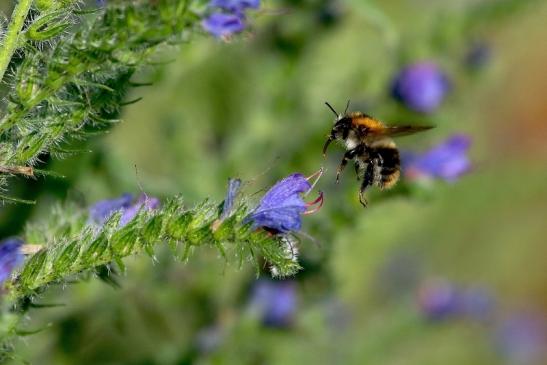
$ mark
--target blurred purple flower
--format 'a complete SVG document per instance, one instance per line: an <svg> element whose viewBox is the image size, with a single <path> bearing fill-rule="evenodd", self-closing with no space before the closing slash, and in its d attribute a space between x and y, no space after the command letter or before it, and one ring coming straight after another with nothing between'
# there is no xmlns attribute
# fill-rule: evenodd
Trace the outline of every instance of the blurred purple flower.
<svg viewBox="0 0 547 365"><path fill-rule="evenodd" d="M505 319L497 329L495 339L499 351L506 359L511 364L521 364L525 365L538 364L544 364L547 359L547 316L534 313L516 313Z"/></svg>
<svg viewBox="0 0 547 365"><path fill-rule="evenodd" d="M300 194L309 192L313 186L303 174L295 173L279 181L264 195L259 204L246 218L245 221L252 221L254 228L264 228L275 231L277 233L286 233L290 231L296 231L300 230L302 224L301 219L301 214L308 214L313 212L320 208L323 202L323 196L321 192L316 200L310 203L305 203ZM308 209L316 204L320 204L312 210Z"/></svg>
<svg viewBox="0 0 547 365"><path fill-rule="evenodd" d="M238 33L244 30L245 26L244 20L242 15L236 14L214 13L205 18L201 23L203 28L208 32L216 37L221 38L225 38L230 36L235 33Z"/></svg>
<svg viewBox="0 0 547 365"><path fill-rule="evenodd" d="M460 294L458 289L451 283L442 279L438 279L434 280L429 280L420 288L418 296L419 309L426 318L433 320L443 320L454 316L460 314Z"/></svg>
<svg viewBox="0 0 547 365"><path fill-rule="evenodd" d="M410 109L422 113L430 113L436 110L441 104L450 88L450 82L446 74L442 72L436 64L431 62L422 62L407 66L400 71L394 79L391 90L393 97L401 102Z"/></svg>
<svg viewBox="0 0 547 365"><path fill-rule="evenodd" d="M481 322L485 322L494 319L496 314L496 309L494 297L486 288L476 286L468 288L462 288L445 279L428 279L421 287L418 294L419 304L420 311L429 319L434 320L442 320L451 318L466 319Z"/></svg>
<svg viewBox="0 0 547 365"><path fill-rule="evenodd" d="M260 0L210 0L209 6L223 9L227 10L231 12L241 12L247 9L258 9L260 6Z"/></svg>
<svg viewBox="0 0 547 365"><path fill-rule="evenodd" d="M124 208L121 218L119 223L120 227L123 227L133 219L141 209L152 210L158 209L160 206L160 200L154 197L149 197L144 195L140 195L142 196L133 204L127 208Z"/></svg>
<svg viewBox="0 0 547 365"><path fill-rule="evenodd" d="M255 282L251 295L250 304L253 309L257 311L264 326L279 328L286 328L292 325L296 311L297 302L296 289L296 284L291 281L274 281L261 279Z"/></svg>
<svg viewBox="0 0 547 365"><path fill-rule="evenodd" d="M114 213L119 210L129 208L131 205L133 199L132 195L128 193L124 193L121 197L113 199L108 199L102 200L92 205L89 209L89 213L92 221L100 225L101 225Z"/></svg>
<svg viewBox="0 0 547 365"><path fill-rule="evenodd" d="M22 240L15 238L8 238L0 242L0 284L1 284L8 279L15 268L22 264L24 258L22 252L21 253Z"/></svg>
<svg viewBox="0 0 547 365"><path fill-rule="evenodd" d="M471 166L470 160L466 154L471 144L471 140L469 136L461 134L450 137L436 146L422 154L417 154L407 153L402 155L402 163L405 176L411 179L428 178L440 178L451 182L455 181L462 175L470 170Z"/></svg>
<svg viewBox="0 0 547 365"><path fill-rule="evenodd" d="M221 12L217 11L210 14L209 16L202 20L202 27L208 32L218 38L226 38L245 29L245 11L249 9L258 9L260 6L260 0L212 0L208 3L210 7L221 9Z"/></svg>
<svg viewBox="0 0 547 365"><path fill-rule="evenodd" d="M494 296L485 288L477 287L473 287L465 290L461 293L461 307L462 313L471 319L478 321L488 321L494 318L496 305Z"/></svg>
<svg viewBox="0 0 547 365"><path fill-rule="evenodd" d="M125 192L120 198L108 199L97 202L89 208L90 216L91 220L96 224L101 225L105 223L111 215L118 211L122 212L119 223L119 227L123 227L132 220L143 206L148 210L158 209L160 203L158 199L153 197L147 197L143 195L135 202L133 202L133 195Z"/></svg>

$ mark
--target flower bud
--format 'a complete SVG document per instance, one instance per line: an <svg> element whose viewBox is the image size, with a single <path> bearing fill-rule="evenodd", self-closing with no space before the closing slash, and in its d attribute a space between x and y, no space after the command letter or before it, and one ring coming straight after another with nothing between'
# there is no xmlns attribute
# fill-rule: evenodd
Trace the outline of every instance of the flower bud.
<svg viewBox="0 0 547 365"><path fill-rule="evenodd" d="M27 40L40 41L44 41L53 38L61 33L67 29L70 25L70 23L64 20L58 18L65 13L61 10L53 11L40 16L29 26L25 34Z"/></svg>

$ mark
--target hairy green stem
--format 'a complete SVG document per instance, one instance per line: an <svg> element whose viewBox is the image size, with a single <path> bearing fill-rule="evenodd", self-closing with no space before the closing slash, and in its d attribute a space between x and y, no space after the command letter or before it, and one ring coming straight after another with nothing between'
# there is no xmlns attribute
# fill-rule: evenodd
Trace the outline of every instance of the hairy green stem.
<svg viewBox="0 0 547 365"><path fill-rule="evenodd" d="M28 226L24 235L25 242L39 242L42 247L26 246L25 251L30 254L16 278L6 284L7 300L13 301L25 296L30 295L51 284L62 282L72 276L112 262L124 270L123 258L144 252L153 255L154 247L159 244L166 244L173 250L176 257L185 262L193 248L206 245L217 248L221 256L228 262L254 262L258 268L258 257L263 257L265 261L277 268L280 276L293 275L300 267L294 257L288 255L277 237L269 235L265 231L253 229L246 221L250 209L245 203L238 207L229 217L220 218L219 205L206 201L193 208L186 208L180 196L167 201L164 206L153 211L141 209L133 219L123 227L118 226L121 213L113 215L101 226L90 224L87 210L80 208L57 208L45 223L34 227ZM176 248L183 247L183 253Z"/></svg>
<svg viewBox="0 0 547 365"><path fill-rule="evenodd" d="M62 76L55 80L46 88L37 93L36 95L26 102L25 106L17 106L17 109L11 113L7 113L0 121L0 133L3 133L15 125L21 118L45 99L52 95L83 72L86 71L85 64L81 64L76 66L75 70Z"/></svg>
<svg viewBox="0 0 547 365"><path fill-rule="evenodd" d="M18 44L23 25L32 4L32 0L19 0L13 12L3 43L2 48L0 48L0 81L3 80L4 75Z"/></svg>

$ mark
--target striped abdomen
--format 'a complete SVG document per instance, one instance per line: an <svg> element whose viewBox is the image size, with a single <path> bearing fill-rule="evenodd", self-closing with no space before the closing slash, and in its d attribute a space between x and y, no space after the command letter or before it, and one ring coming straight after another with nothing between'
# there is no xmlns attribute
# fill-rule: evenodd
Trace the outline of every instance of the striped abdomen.
<svg viewBox="0 0 547 365"><path fill-rule="evenodd" d="M392 140L385 139L385 140L376 142L369 147L369 161L374 165L365 170L365 180L368 180L368 185L372 185L380 187L382 189L388 189L395 185L400 176L400 156L395 144Z"/></svg>

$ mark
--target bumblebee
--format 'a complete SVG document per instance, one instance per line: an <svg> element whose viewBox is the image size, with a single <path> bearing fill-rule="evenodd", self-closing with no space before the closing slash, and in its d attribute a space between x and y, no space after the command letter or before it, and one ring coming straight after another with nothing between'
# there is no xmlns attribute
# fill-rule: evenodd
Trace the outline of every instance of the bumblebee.
<svg viewBox="0 0 547 365"><path fill-rule="evenodd" d="M354 161L357 179L362 181L359 193L359 201L365 208L367 204L364 194L367 188L371 186L376 186L383 190L393 187L400 178L400 155L395 143L391 137L407 135L427 130L433 128L432 126L387 126L383 123L362 112L347 112L349 105L349 100L344 113L340 114L327 102L325 103L336 116L334 125L323 147L323 155L326 156L326 152L331 142L336 140L341 142L345 145L346 151L338 168L335 182L339 183L340 175L350 160Z"/></svg>

